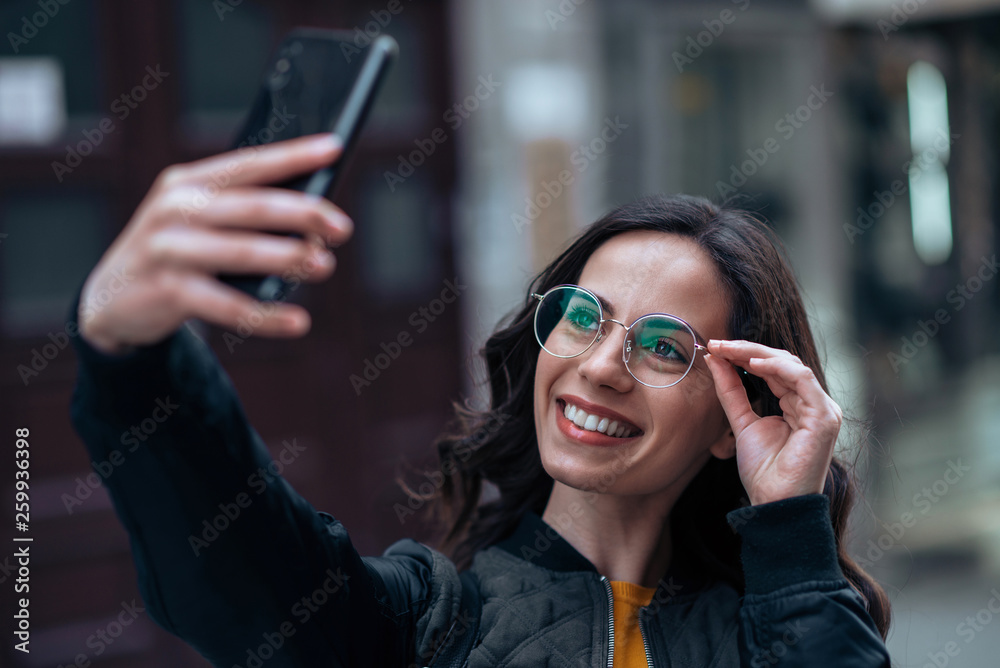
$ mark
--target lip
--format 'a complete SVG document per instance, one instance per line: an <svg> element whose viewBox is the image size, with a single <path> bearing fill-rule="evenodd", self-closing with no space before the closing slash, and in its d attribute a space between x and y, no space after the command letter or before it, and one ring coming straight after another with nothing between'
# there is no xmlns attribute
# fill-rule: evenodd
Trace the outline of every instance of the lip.
<svg viewBox="0 0 1000 668"><path fill-rule="evenodd" d="M626 438L613 437L596 431L590 431L578 426L565 417L564 408L559 402L570 403L590 413L631 424L636 424L620 414L572 395L562 395L556 398L555 411L557 427L566 436L572 439L586 444L602 446L616 446L629 443L644 435L642 431L634 436Z"/></svg>

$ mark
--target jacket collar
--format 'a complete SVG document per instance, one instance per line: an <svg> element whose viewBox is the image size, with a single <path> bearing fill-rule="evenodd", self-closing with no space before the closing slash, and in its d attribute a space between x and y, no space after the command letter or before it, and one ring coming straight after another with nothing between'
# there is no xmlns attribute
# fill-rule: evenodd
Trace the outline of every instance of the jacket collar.
<svg viewBox="0 0 1000 668"><path fill-rule="evenodd" d="M527 511L511 534L496 544L496 546L521 559L550 570L561 572L583 571L600 575L594 565L561 536L554 527L548 524L535 512ZM672 595L687 594L702 588L708 581L686 550L679 549L675 542L674 553L667 571L658 585L658 589L668 589Z"/></svg>
<svg viewBox="0 0 1000 668"><path fill-rule="evenodd" d="M512 534L496 545L502 549L520 558L545 568L556 571L586 571L597 573L596 568L552 527L533 511L528 511L522 518Z"/></svg>

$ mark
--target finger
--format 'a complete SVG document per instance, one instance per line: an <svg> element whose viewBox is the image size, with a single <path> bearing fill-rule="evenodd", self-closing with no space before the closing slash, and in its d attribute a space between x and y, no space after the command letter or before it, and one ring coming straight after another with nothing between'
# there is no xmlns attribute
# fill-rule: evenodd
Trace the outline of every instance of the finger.
<svg viewBox="0 0 1000 668"><path fill-rule="evenodd" d="M761 358L782 357L797 359L793 354L786 350L769 347L759 343L741 340L717 340L713 339L708 342L709 352L731 361L742 361L746 362L755 357Z"/></svg>
<svg viewBox="0 0 1000 668"><path fill-rule="evenodd" d="M783 412L783 417L790 427L794 430L799 428L798 416L799 416L802 404L802 399L795 392L789 392L782 397L779 401L779 406Z"/></svg>
<svg viewBox="0 0 1000 668"><path fill-rule="evenodd" d="M214 183L220 187L276 183L329 165L339 158L342 152L342 141L328 132L264 145L242 147L232 151L177 166L168 171L169 179L186 183Z"/></svg>
<svg viewBox="0 0 1000 668"><path fill-rule="evenodd" d="M204 228L180 228L174 227L155 232L149 239L150 262L163 265L182 266L210 274L229 273L262 275L294 273L301 278L308 280L319 280L327 277L334 271L335 257L323 247L302 239L234 230L220 231Z"/></svg>
<svg viewBox="0 0 1000 668"><path fill-rule="evenodd" d="M173 189L161 202L164 211L173 214L179 211L184 222L194 225L217 227L248 227L284 232L314 233L333 243L341 243L351 236L354 224L345 213L327 200L280 188L254 187L236 188L217 191L210 197L199 187ZM177 220L172 214L170 220Z"/></svg>
<svg viewBox="0 0 1000 668"><path fill-rule="evenodd" d="M762 379L775 397L779 399L790 392L794 392L794 388L783 381L780 377L773 374L766 374L760 369L755 369L751 363L753 359L761 360L765 358L751 358L752 359L740 364L750 373L756 377Z"/></svg>
<svg viewBox="0 0 1000 668"><path fill-rule="evenodd" d="M251 334L272 337L289 337L300 336L308 332L311 326L311 319L308 312L299 305L279 302L260 302L237 290L207 276L189 275L184 279L185 284L181 294L182 305L194 316L212 324L235 331L239 326L242 337L249 327Z"/></svg>
<svg viewBox="0 0 1000 668"><path fill-rule="evenodd" d="M706 354L704 358L714 378L716 393L737 439L743 430L761 418L752 410L746 391L738 374L729 363L711 354Z"/></svg>
<svg viewBox="0 0 1000 668"><path fill-rule="evenodd" d="M790 391L796 392L809 406L821 409L831 400L819 383L814 372L810 368L795 360L783 357L775 357L767 359L757 358L751 359L749 363L749 369L754 374L765 378L772 377L787 389L782 395Z"/></svg>

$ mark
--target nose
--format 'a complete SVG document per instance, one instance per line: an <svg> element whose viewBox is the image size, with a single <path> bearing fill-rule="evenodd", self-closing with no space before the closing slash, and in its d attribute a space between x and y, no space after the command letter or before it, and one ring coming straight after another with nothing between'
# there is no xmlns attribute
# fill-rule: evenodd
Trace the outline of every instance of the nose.
<svg viewBox="0 0 1000 668"><path fill-rule="evenodd" d="M581 358L578 371L595 386L608 386L620 391L627 391L635 381L626 366L623 352L626 329L624 324L615 320L607 319L602 324L600 335L591 348ZM620 325L620 328L613 325Z"/></svg>

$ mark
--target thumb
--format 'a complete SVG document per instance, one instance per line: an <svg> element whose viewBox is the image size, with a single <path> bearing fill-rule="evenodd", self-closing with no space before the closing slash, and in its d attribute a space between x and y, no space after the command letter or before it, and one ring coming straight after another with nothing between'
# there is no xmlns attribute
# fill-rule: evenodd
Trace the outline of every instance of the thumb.
<svg viewBox="0 0 1000 668"><path fill-rule="evenodd" d="M717 396L728 418L736 439L748 427L761 418L754 411L750 403L745 389L738 373L728 362L707 352L704 358L713 376Z"/></svg>

